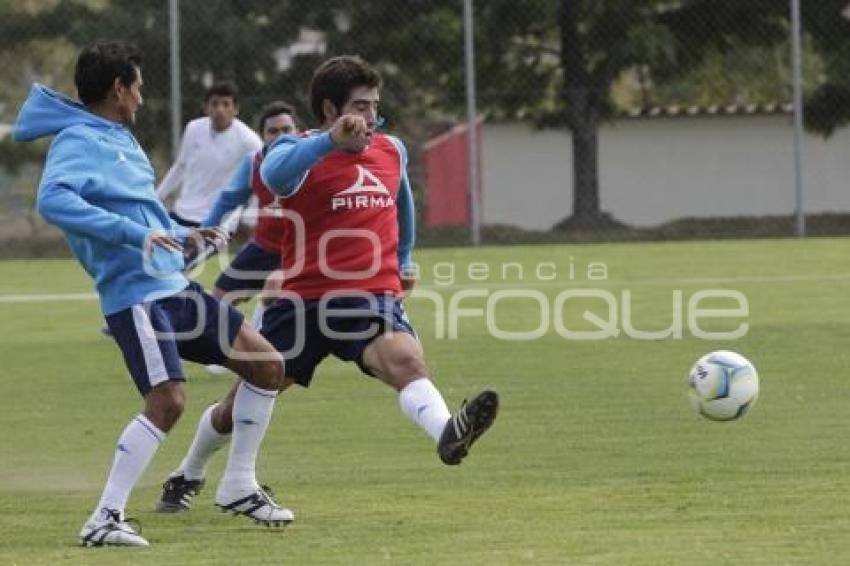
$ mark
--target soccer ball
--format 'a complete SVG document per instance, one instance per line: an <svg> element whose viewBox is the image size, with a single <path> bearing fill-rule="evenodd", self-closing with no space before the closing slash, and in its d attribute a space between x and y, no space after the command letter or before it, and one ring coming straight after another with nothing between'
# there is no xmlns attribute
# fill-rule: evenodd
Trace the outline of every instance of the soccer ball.
<svg viewBox="0 0 850 566"><path fill-rule="evenodd" d="M746 358L735 352L722 350L709 353L700 358L691 369L688 375L689 395L691 403L700 414L709 419L717 421L729 421L737 419L744 415L756 402L759 390L759 379L755 368Z"/></svg>

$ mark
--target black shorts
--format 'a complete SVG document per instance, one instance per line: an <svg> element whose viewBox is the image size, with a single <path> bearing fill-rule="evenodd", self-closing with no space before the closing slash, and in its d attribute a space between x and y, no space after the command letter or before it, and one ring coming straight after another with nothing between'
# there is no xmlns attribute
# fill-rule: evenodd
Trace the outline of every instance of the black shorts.
<svg viewBox="0 0 850 566"><path fill-rule="evenodd" d="M243 322L243 315L237 310L206 293L199 284L191 282L184 290L177 294L154 301L140 304L107 316L106 320L112 335L121 350L127 367L140 393L144 396L155 386L166 381L186 381L180 358L203 364L221 364L229 358L228 354Z"/></svg>
<svg viewBox="0 0 850 566"><path fill-rule="evenodd" d="M318 363L330 354L344 361L355 361L364 373L373 375L363 363L362 356L365 349L376 337L388 332L405 332L415 337L416 333L408 320L402 304L394 295L379 295L366 293L362 295L348 295L316 300L305 300L295 297L282 298L274 303L265 311L260 332L284 357L286 376L294 379L300 385L308 387Z"/></svg>
<svg viewBox="0 0 850 566"><path fill-rule="evenodd" d="M196 228L200 227L200 223L186 219L172 211L170 211L169 214L170 218L180 225L189 228Z"/></svg>
<svg viewBox="0 0 850 566"><path fill-rule="evenodd" d="M227 292L247 290L258 291L263 288L266 277L281 265L281 256L267 251L250 239L240 250L225 270L220 274L215 283L215 287Z"/></svg>

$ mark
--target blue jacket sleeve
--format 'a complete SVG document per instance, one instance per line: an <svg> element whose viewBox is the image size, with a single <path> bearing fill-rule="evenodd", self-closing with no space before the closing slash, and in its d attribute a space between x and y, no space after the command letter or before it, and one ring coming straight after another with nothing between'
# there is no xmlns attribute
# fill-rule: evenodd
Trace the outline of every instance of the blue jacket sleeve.
<svg viewBox="0 0 850 566"><path fill-rule="evenodd" d="M411 188L406 168L402 173L400 184L397 197L397 206L399 233L398 256L400 272L403 276L409 273L412 269L412 253L415 241L415 207Z"/></svg>
<svg viewBox="0 0 850 566"><path fill-rule="evenodd" d="M334 143L326 131L319 134L306 137L289 136L281 136L270 146L264 158L260 168L260 174L264 184L277 194L286 197L292 195L300 184L308 170L320 159L335 149Z"/></svg>
<svg viewBox="0 0 850 566"><path fill-rule="evenodd" d="M398 218L398 225L399 239L397 252L401 276L409 275L413 270L412 259L412 253L415 241L415 206L411 187L407 170L408 158L406 149L403 143L397 138L389 135L389 138L399 151L401 162L401 175L396 202Z"/></svg>
<svg viewBox="0 0 850 566"><path fill-rule="evenodd" d="M244 157L231 179L228 186L221 191L215 203L205 219L201 222L201 226L218 226L221 222L223 217L240 205L245 204L250 198L252 192L251 185L251 172L254 155L253 151Z"/></svg>
<svg viewBox="0 0 850 566"><path fill-rule="evenodd" d="M128 244L142 249L150 228L132 220L91 204L81 194L87 185L104 183L102 172L90 155L90 144L82 133L65 130L55 138L48 156L37 199L37 210L49 222L64 230L114 244Z"/></svg>

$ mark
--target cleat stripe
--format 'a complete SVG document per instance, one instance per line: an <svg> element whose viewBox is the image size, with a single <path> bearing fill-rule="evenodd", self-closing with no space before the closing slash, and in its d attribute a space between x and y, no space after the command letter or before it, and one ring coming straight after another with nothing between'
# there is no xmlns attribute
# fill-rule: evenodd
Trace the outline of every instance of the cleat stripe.
<svg viewBox="0 0 850 566"><path fill-rule="evenodd" d="M458 419L454 418L453 417L452 422L456 436L458 438L462 437L462 434L459 428L458 423Z"/></svg>

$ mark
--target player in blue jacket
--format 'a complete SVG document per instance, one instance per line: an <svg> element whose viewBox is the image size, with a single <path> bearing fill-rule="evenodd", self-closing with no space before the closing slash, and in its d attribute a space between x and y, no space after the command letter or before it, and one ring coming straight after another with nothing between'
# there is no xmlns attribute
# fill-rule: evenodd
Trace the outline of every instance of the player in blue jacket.
<svg viewBox="0 0 850 566"><path fill-rule="evenodd" d="M188 230L173 223L154 191L154 172L146 155L129 129L142 102L141 57L134 47L120 42L99 42L81 51L75 66L75 82L82 105L40 85L34 85L19 114L14 133L16 141L28 141L54 135L38 191L38 210L46 220L60 228L75 256L95 282L107 323L138 389L144 399L144 411L132 418L118 439L112 467L100 501L80 532L80 543L86 546L118 545L143 546L149 545L125 520L124 511L130 492L183 410L185 399L181 358L206 364L224 364L242 377L234 405L232 441L227 469L216 494L217 505L263 523L285 524L294 518L290 511L277 505L255 481L255 462L283 377L283 360L270 344L243 321L241 313L221 303L183 276L183 246L227 237L219 228Z"/></svg>

